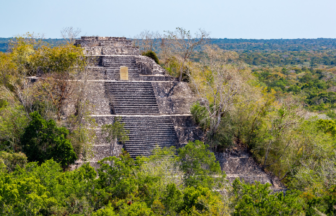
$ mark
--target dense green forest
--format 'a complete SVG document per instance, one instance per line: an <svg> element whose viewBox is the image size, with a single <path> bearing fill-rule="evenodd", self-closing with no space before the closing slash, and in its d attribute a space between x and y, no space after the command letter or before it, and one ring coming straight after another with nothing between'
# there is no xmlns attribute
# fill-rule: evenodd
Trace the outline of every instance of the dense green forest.
<svg viewBox="0 0 336 216"><path fill-rule="evenodd" d="M9 47L10 41L16 38L0 38L0 52L7 52ZM56 46L61 44L65 44L66 42L66 40L64 39L54 39L48 38L50 39L43 39L43 41L52 45L52 46Z"/></svg>
<svg viewBox="0 0 336 216"><path fill-rule="evenodd" d="M127 152L101 160L99 169L95 169L87 163L72 171L70 166L79 158L87 162L92 156L92 146L97 125L91 114L94 106L86 96L87 82L74 82L85 78L95 60L84 55L82 48L73 46L71 41L55 43L27 35L13 39L7 52L0 53L0 215L229 215L336 215L336 209L336 105L334 56L333 39L299 40L244 40L216 39L211 45L208 41L190 37L189 32L180 27L166 37L159 50L155 50L150 46L141 47L143 54L155 60L172 75L188 83L198 101L189 108L195 121L203 130L206 136L204 141L190 142L181 148L155 148L151 156L132 159ZM214 153L228 151L237 144L246 147L262 170L277 177L285 187L285 191L273 192L269 184L247 184L236 179L232 184L228 183ZM118 121L112 124L103 125L102 130L106 132L106 141L116 140L123 141L128 139L128 133L123 124ZM27 77L43 74L43 78L31 83ZM297 62L280 61L290 57ZM273 49L263 49L265 43ZM74 108L66 112L68 106ZM313 61L318 55L320 60Z"/></svg>
<svg viewBox="0 0 336 216"><path fill-rule="evenodd" d="M216 39L212 38L209 43L217 45L222 49L227 50L241 51L243 52L254 51L310 51L333 50L336 48L336 39L319 38L317 39Z"/></svg>

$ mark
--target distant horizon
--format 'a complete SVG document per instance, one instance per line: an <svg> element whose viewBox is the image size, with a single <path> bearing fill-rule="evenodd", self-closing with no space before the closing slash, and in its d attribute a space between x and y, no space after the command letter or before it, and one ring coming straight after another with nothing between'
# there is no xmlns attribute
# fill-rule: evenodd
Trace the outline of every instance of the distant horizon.
<svg viewBox="0 0 336 216"><path fill-rule="evenodd" d="M336 36L335 38L322 38L324 37L316 38L261 38L263 39L255 38L218 38L210 37L207 39L218 39L225 40L223 39L234 40L238 39L241 40L310 40L325 39L336 40ZM119 37L117 36L88 36L84 35L77 38L75 39L80 39L80 37L115 37ZM42 39L46 39L61 40L65 38L44 38ZM15 38L16 36L12 37L0 37L0 39L6 39ZM128 39L139 39L137 38L133 38L125 37Z"/></svg>
<svg viewBox="0 0 336 216"><path fill-rule="evenodd" d="M263 39L267 40L276 39L303 39L336 38L336 30L335 25L336 15L334 11L336 0L284 0L280 1L258 0L253 1L247 0L238 0L234 1L224 0L172 0L167 2L152 0L133 1L89 0L62 0L54 1L36 0L32 1L20 0L2 1L0 18L3 22L0 31L0 35L6 38L29 32L41 33L47 38L61 38L60 31L67 26L81 29L81 35L112 35L118 37L133 38L141 32L145 30L157 32L172 31L177 27L182 27L195 33L199 28L209 32L211 38L254 39Z"/></svg>

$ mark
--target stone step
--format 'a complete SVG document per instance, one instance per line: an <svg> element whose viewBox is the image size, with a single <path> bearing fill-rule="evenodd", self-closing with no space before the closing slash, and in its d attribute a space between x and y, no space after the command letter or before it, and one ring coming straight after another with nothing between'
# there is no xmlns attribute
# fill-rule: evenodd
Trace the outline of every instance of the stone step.
<svg viewBox="0 0 336 216"><path fill-rule="evenodd" d="M114 84L113 86L113 84L111 85L110 83L106 83L106 87L110 88L109 89L118 91L131 89L142 90L148 90L152 89L152 87L147 85L144 85L132 86L124 84L125 85L119 85L119 86ZM131 83L130 81L129 83Z"/></svg>
<svg viewBox="0 0 336 216"><path fill-rule="evenodd" d="M104 89L109 92L115 96L119 97L123 97L134 96L155 98L155 96L153 96L151 91L149 90L151 89L122 89L118 90L106 88Z"/></svg>
<svg viewBox="0 0 336 216"><path fill-rule="evenodd" d="M155 147L156 146L164 147L168 147L176 145L178 141L176 133L170 118L164 117L149 117L145 118L137 117L123 117L121 122L125 123L125 129L129 130L130 132L129 136L130 140L125 142L124 146L126 151L134 158L140 155L144 155L148 156Z"/></svg>
<svg viewBox="0 0 336 216"><path fill-rule="evenodd" d="M114 97L114 99L116 99L120 102L125 104L129 103L146 104L153 104L157 105L156 100L152 99L154 98L149 97L145 98L147 97L142 97L141 100L130 99L123 97ZM134 97L136 97L135 95Z"/></svg>
<svg viewBox="0 0 336 216"><path fill-rule="evenodd" d="M136 102L131 102L120 100L119 99L118 104L114 104L114 107L128 107L128 106L132 107L137 106L137 107L141 106L142 107L146 107L151 106L149 107L157 106L157 104L153 102L147 101L149 102L143 102L143 101L138 103Z"/></svg>
<svg viewBox="0 0 336 216"><path fill-rule="evenodd" d="M152 85L144 84L132 85L128 85L135 82L124 82L121 84L118 83L120 82L113 82L115 83L107 82L106 81L106 85L109 85L109 88L114 88L119 90L120 89L126 88L131 89L138 89L140 88L145 89L149 88L150 90L151 86ZM142 83L146 83L148 82L144 82Z"/></svg>
<svg viewBox="0 0 336 216"><path fill-rule="evenodd" d="M146 148L149 147L147 148L152 148L152 146L159 145L171 145L175 143L176 142L175 140L170 142L165 142L151 141L151 142L144 140L136 140L132 141L126 141L125 144L126 145L131 148L141 146L145 146Z"/></svg>
<svg viewBox="0 0 336 216"><path fill-rule="evenodd" d="M166 147L174 146L178 144L178 139L174 127L170 118L165 116L155 117L146 116L145 118L128 116L127 117L123 116L121 122L125 124L125 129L130 131L129 140L123 144L126 151L134 158L140 155L144 155L148 156L155 147L155 146ZM159 111L152 85L150 82L128 82L122 81L120 82L105 82L105 88L106 94L110 95L110 96L115 114L141 115L146 114L155 115L159 115Z"/></svg>
<svg viewBox="0 0 336 216"><path fill-rule="evenodd" d="M170 125L169 125L166 127L164 126L166 125L148 126L142 126L138 124L134 124L133 126L125 126L125 129L132 129L134 130L139 129L136 131L141 131L148 128L149 129L153 130L154 131L160 131L165 130L165 128L170 128L173 132L174 128L174 127Z"/></svg>
<svg viewBox="0 0 336 216"><path fill-rule="evenodd" d="M105 84L105 88L107 93L111 95L112 101L113 110L115 114L159 114L159 111L154 92L152 85L149 83L131 82L133 83L125 82L111 82Z"/></svg>
<svg viewBox="0 0 336 216"><path fill-rule="evenodd" d="M128 96L126 95L115 95L111 97L113 98L120 101L124 101L131 102L136 100L136 102L148 102L153 101L151 102L156 102L156 98L152 97L149 94L148 96L144 95L137 95L133 94Z"/></svg>
<svg viewBox="0 0 336 216"><path fill-rule="evenodd" d="M154 110L158 109L158 108L157 104L151 104L153 105L148 104L144 105L140 104L134 104L120 105L118 102L114 102L116 103L112 106L116 109L130 109L128 110L135 109L139 109L140 107L141 111L145 109L156 109Z"/></svg>
<svg viewBox="0 0 336 216"><path fill-rule="evenodd" d="M120 113L132 115L138 115L142 113L143 114L152 114L153 112L157 113L159 112L158 109L156 110L153 109L145 111L144 110L141 112L138 110L133 109L129 109L123 108L125 109L115 109L115 113Z"/></svg>
<svg viewBox="0 0 336 216"><path fill-rule="evenodd" d="M165 134L167 135L153 133L154 136L155 134L155 137L151 136L146 136L145 134L141 133L142 134L138 134L131 136L133 135L129 135L129 138L133 140L134 139L138 139L139 141L144 140L148 140L148 139L152 141L159 142L160 142L165 139L167 138L174 137L173 135L175 134ZM137 138L140 136L142 136L142 138L140 139Z"/></svg>

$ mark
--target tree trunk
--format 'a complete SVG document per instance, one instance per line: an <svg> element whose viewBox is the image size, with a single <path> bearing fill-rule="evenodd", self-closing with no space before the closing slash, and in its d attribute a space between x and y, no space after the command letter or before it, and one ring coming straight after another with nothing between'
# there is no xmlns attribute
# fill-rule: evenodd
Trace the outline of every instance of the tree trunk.
<svg viewBox="0 0 336 216"><path fill-rule="evenodd" d="M179 82L182 82L182 77L184 65L184 61L183 60L182 66L180 70Z"/></svg>
<svg viewBox="0 0 336 216"><path fill-rule="evenodd" d="M110 156L116 156L114 154L115 150L115 146L117 142L117 138L113 139L110 145Z"/></svg>

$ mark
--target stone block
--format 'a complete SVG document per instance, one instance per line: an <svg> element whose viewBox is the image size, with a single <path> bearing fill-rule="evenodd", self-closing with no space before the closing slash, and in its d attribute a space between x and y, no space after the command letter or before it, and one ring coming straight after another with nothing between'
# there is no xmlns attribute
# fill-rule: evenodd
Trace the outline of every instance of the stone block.
<svg viewBox="0 0 336 216"><path fill-rule="evenodd" d="M122 66L120 68L120 80L128 80L128 67Z"/></svg>

